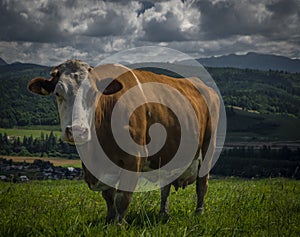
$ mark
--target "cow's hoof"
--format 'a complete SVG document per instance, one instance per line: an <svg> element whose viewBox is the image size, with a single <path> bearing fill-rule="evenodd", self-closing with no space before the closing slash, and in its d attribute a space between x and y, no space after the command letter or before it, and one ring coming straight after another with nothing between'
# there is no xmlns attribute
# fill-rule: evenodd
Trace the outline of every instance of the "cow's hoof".
<svg viewBox="0 0 300 237"><path fill-rule="evenodd" d="M160 220L163 222L167 222L169 219L169 214L166 212L160 212L159 215Z"/></svg>
<svg viewBox="0 0 300 237"><path fill-rule="evenodd" d="M107 219L105 224L108 225L112 224L115 225L122 226L128 224L124 218L109 218L111 219Z"/></svg>
<svg viewBox="0 0 300 237"><path fill-rule="evenodd" d="M115 224L119 222L119 219L115 216L110 216L106 218L106 223L107 225L111 224Z"/></svg>
<svg viewBox="0 0 300 237"><path fill-rule="evenodd" d="M118 226L124 226L128 225L128 222L123 218L121 219L119 219L117 223Z"/></svg>
<svg viewBox="0 0 300 237"><path fill-rule="evenodd" d="M114 219L106 219L105 223L106 225L113 224L114 223Z"/></svg>
<svg viewBox="0 0 300 237"><path fill-rule="evenodd" d="M197 208L195 212L196 215L200 215L204 214L204 208L202 207L198 208Z"/></svg>
<svg viewBox="0 0 300 237"><path fill-rule="evenodd" d="M159 214L161 216L168 216L168 211L166 210L162 211L160 211Z"/></svg>

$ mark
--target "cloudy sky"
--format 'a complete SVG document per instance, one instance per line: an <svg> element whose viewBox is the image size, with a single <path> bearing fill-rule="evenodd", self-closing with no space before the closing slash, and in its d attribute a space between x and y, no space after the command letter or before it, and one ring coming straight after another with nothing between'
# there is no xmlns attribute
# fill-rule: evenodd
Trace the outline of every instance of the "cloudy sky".
<svg viewBox="0 0 300 237"><path fill-rule="evenodd" d="M242 54L250 51L288 56L292 58L300 58L300 0L199 0L191 1L187 0L149 1L103 1L93 0L89 1L63 0L0 0L0 57L10 63L15 61L37 63L47 65L54 65L71 58L81 59L95 65L103 58L125 49L142 46L163 46L172 48L188 54L193 57L204 57L234 53Z"/></svg>

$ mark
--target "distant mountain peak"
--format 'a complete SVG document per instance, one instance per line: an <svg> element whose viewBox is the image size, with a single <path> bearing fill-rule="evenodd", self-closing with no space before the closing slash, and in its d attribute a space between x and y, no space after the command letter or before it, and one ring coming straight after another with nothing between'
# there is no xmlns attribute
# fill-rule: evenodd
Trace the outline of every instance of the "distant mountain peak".
<svg viewBox="0 0 300 237"><path fill-rule="evenodd" d="M5 65L7 65L7 62L3 59L0 57L0 66Z"/></svg>
<svg viewBox="0 0 300 237"><path fill-rule="evenodd" d="M283 56L267 54L258 53L254 52L249 52L243 55L231 54L215 57L215 56L207 58L203 58L195 59L199 62L204 66L211 67L228 67L246 69L246 68L250 69L254 69L267 71L270 70L285 71L295 73L300 73L300 59L293 59ZM182 61L181 64L189 64L189 61Z"/></svg>

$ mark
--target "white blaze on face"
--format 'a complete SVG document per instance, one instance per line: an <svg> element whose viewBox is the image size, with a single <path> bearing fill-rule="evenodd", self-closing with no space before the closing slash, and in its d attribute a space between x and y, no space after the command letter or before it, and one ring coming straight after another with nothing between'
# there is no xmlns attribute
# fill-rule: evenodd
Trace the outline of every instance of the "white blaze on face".
<svg viewBox="0 0 300 237"><path fill-rule="evenodd" d="M91 133L90 128L91 130L92 123L94 116L94 101L96 101L96 97L95 99L96 94L91 92L93 92L93 91L89 82L88 77L86 77L86 79L82 82L80 87L78 90L74 103L72 114L72 126L74 129L74 134L75 142L78 143L83 143L89 141L91 138Z"/></svg>
<svg viewBox="0 0 300 237"><path fill-rule="evenodd" d="M57 100L58 109L60 117L60 121L62 130L62 138L65 142L66 141L68 140L66 134L66 128L72 124L72 110L75 96L71 94L71 91L73 91L72 87L71 80L66 79L64 80L60 79L56 86L54 93L55 93Z"/></svg>
<svg viewBox="0 0 300 237"><path fill-rule="evenodd" d="M87 102L88 96L87 96L90 86L87 78L89 73L86 70L86 73L82 74L74 73L62 73L57 84L54 92L57 97L58 110L59 112L62 131L62 139L67 142L72 143L78 142L79 143L84 143L90 140L91 113L92 108L89 108Z"/></svg>

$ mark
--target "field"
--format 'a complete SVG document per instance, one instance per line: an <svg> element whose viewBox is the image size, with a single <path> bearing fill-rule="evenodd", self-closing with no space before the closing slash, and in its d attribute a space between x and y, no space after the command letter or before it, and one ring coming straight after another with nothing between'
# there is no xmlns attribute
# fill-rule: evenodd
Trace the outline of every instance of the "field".
<svg viewBox="0 0 300 237"><path fill-rule="evenodd" d="M54 166L71 167L77 167L81 168L81 160L76 160L60 158L42 158L42 160L51 162ZM12 160L15 162L22 162L33 163L35 160L40 159L41 159L41 157L26 157L18 156L20 157L14 156L0 156L8 160Z"/></svg>
<svg viewBox="0 0 300 237"><path fill-rule="evenodd" d="M24 136L28 136L27 137L32 135L33 138L40 138L42 133L43 133L45 137L47 133L49 135L51 131L53 131L54 135L58 138L62 137L61 136L61 132L59 131L58 130L57 126L52 126L54 127L48 126L34 126L36 127L20 128L0 128L0 133L4 134L5 133L9 136L19 137L23 138ZM55 130L51 130L53 129L57 129Z"/></svg>
<svg viewBox="0 0 300 237"><path fill-rule="evenodd" d="M210 187L206 199L206 210L203 215L197 216L193 214L196 198L193 185L176 193L173 189L170 198L170 216L168 220L160 219L158 215L159 205L159 191L135 194L126 217L127 223L120 225L104 225L106 205L100 194L89 190L83 181L40 181L17 184L0 182L0 236L144 236L300 236L300 181L281 179L245 180L237 179L224 179L222 180L210 180Z"/></svg>
<svg viewBox="0 0 300 237"><path fill-rule="evenodd" d="M257 142L268 141L295 141L300 140L300 133L298 132L300 125L300 119L292 116L276 114L260 114L234 109L234 113L227 112L227 127L226 142L238 142L253 141ZM18 127L9 129L7 128L0 128L0 133L4 134L5 133L9 136L19 137L29 136L33 135L33 138L40 138L42 132L45 137L47 133L49 135L52 130L57 138L61 138L60 126L56 125L57 126L34 126Z"/></svg>

